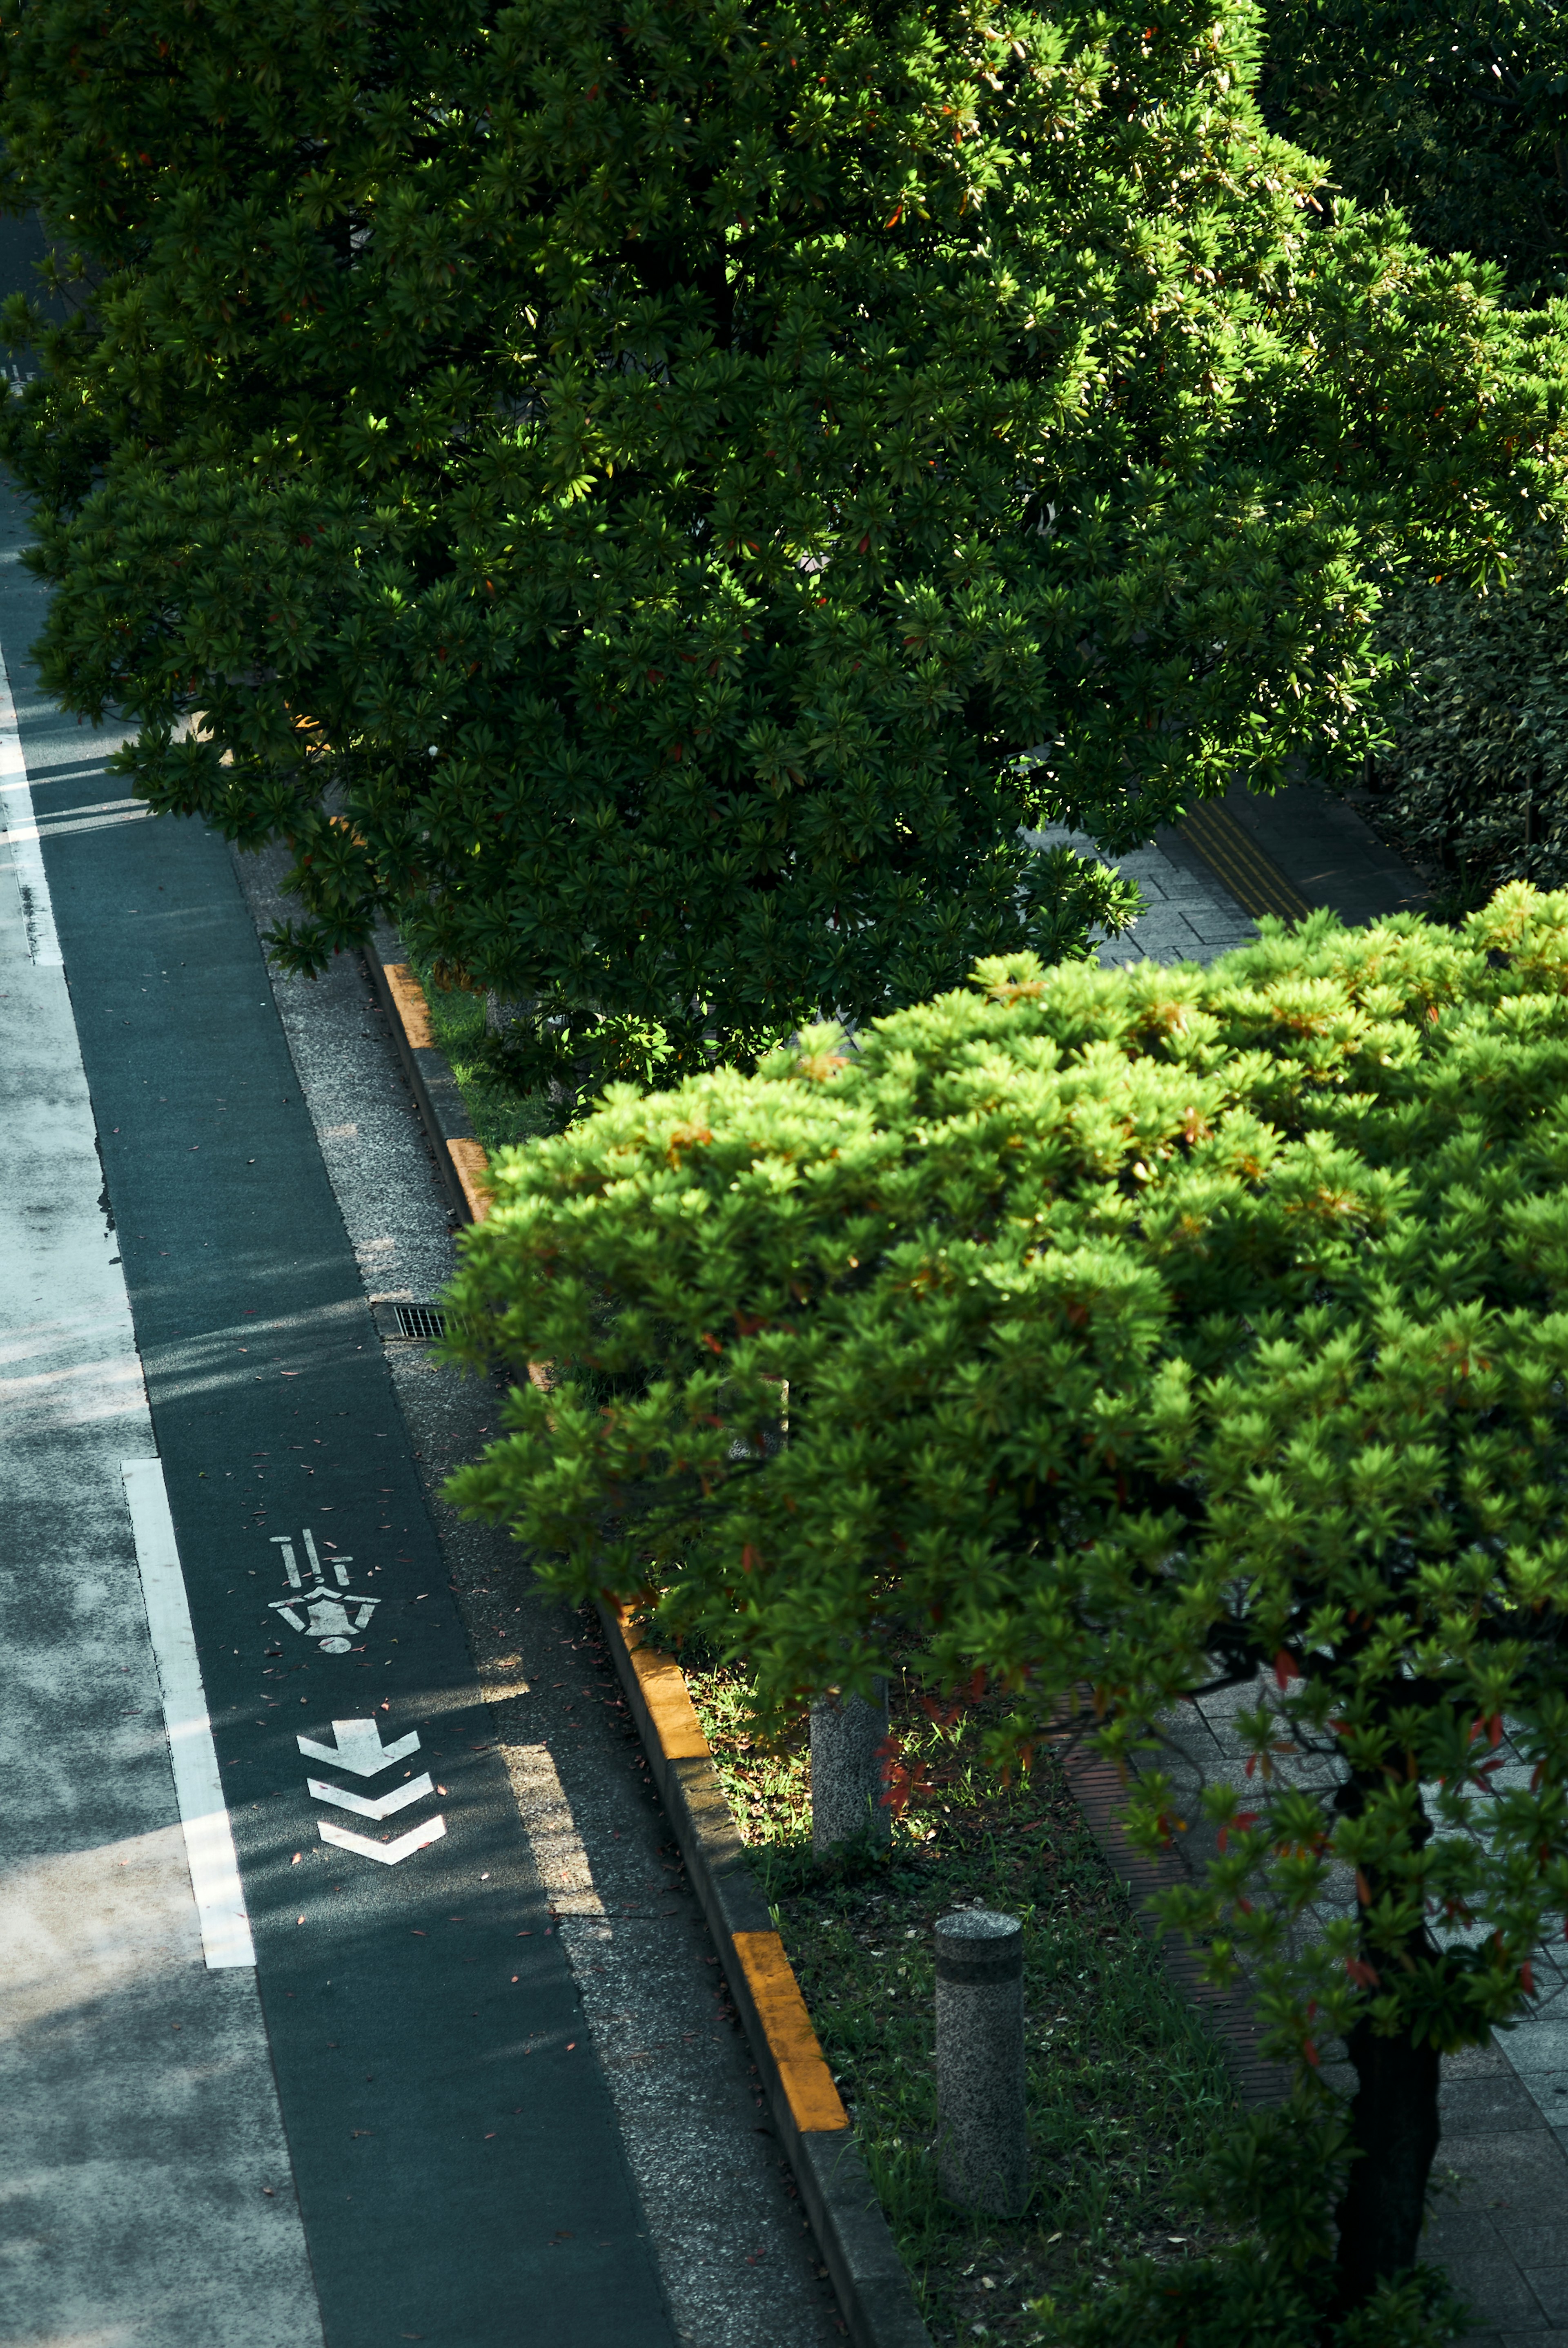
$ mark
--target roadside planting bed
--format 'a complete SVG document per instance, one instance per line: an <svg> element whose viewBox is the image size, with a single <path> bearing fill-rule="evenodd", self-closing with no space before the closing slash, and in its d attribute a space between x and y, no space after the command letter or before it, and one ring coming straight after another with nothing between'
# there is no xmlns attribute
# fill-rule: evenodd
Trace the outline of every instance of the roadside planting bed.
<svg viewBox="0 0 1568 2348"><path fill-rule="evenodd" d="M422 987L436 1043L452 1067L476 1134L487 1153L528 1142L556 1129L557 1119L543 1093L522 1095L500 1078L487 1056L486 998L482 993L435 984L428 963L410 953L407 960Z"/></svg>
<svg viewBox="0 0 1568 2348"><path fill-rule="evenodd" d="M988 2338L1050 2348L1063 2321L1141 2258L1166 2263L1205 2254L1231 2237L1196 2202L1193 2182L1206 2150L1237 2104L1221 2052L1173 1985L1082 1818L1059 1764L1042 1755L1026 1778L1005 1787L982 1768L979 1751L991 1708L982 1697L945 1721L925 1706L912 1675L894 1675L889 1702L905 1789L887 1851L821 1860L812 1851L807 1723L781 1746L765 1748L747 1735L743 1674L685 1654L681 1661L732 1810L744 1838L935 2341ZM932 1929L941 1914L973 1903L1023 1918L1031 2168L1031 2201L1021 2220L978 2218L942 2200L936 2185L935 1993ZM555 1117L543 1095L521 1096L499 1076L487 1053L484 996L440 985L416 963L436 1043L454 1068L474 1130L488 1152L553 1130Z"/></svg>
<svg viewBox="0 0 1568 2348"><path fill-rule="evenodd" d="M1219 2051L1175 1991L1081 1818L1059 1766L1041 1757L1025 1780L1007 1787L981 1773L978 1752L989 1709L982 1698L945 1725L924 1708L909 1679L893 1679L891 1722L911 1784L887 1852L823 1861L812 1854L806 1725L781 1748L764 1749L746 1735L741 1674L682 1658L691 1694L901 2251L914 2274L934 2339L1052 2343L1063 2319L1142 2257L1170 2262L1212 2250L1227 2236L1195 2205L1192 2179L1210 2142L1235 2108L1235 2095ZM939 1916L966 1903L994 1907L1023 1918L1032 2189L1029 2211L1017 2222L975 2218L944 2202L936 2191L933 1926Z"/></svg>

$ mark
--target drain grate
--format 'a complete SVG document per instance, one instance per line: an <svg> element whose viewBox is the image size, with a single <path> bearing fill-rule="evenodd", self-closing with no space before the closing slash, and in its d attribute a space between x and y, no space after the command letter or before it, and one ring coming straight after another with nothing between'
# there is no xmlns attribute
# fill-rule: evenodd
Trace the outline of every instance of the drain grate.
<svg viewBox="0 0 1568 2348"><path fill-rule="evenodd" d="M442 1313L427 1306L397 1303L395 1308L400 1333L404 1337L413 1339L437 1340L446 1335L446 1320Z"/></svg>

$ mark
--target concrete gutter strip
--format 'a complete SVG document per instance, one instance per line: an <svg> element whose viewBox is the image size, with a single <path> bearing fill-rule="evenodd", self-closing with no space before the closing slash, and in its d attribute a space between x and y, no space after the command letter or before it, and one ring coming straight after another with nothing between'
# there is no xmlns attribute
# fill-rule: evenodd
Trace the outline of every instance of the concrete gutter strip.
<svg viewBox="0 0 1568 2348"><path fill-rule="evenodd" d="M680 1667L673 1659L648 1644L628 1610L599 1609L606 1638L753 2051L776 2126L856 2348L933 2348L930 2339L779 1935L747 1858ZM402 1062L459 1220L482 1220L491 1202L483 1148L475 1136L450 1066L436 1046L424 994L391 932L381 931L365 953L373 985L390 1019Z"/></svg>
<svg viewBox="0 0 1568 2348"><path fill-rule="evenodd" d="M656 1786L672 1823L758 2064L774 2120L856 2348L931 2348L929 2335L917 2312L908 2274L895 2245L773 1919L749 1864L682 1673L671 1658L647 1645L628 1610L600 1606L600 1620L652 1767Z"/></svg>

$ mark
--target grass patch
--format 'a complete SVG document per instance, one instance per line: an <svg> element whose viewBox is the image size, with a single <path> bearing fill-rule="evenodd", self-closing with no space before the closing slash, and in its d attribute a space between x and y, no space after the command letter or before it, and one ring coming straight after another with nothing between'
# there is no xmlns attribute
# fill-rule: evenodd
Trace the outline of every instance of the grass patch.
<svg viewBox="0 0 1568 2348"><path fill-rule="evenodd" d="M762 1749L746 1734L742 1673L686 1664L692 1697L868 2164L935 2339L1051 2343L1063 2319L1117 2280L1133 2258L1170 2262L1211 2252L1230 2237L1194 2206L1191 2178L1237 2102L1221 2055L1173 1988L1081 1817L1061 1768L1048 1757L1011 1788L982 1775L977 1753L988 1710L982 1700L945 1728L928 1717L909 1682L894 1680L891 1717L917 1787L887 1853L820 1863L812 1857L806 1728L780 1749ZM943 2202L936 2187L933 1923L951 1908L978 1901L1023 1918L1032 2186L1030 2207L1017 2222L979 2218Z"/></svg>
<svg viewBox="0 0 1568 2348"><path fill-rule="evenodd" d="M427 964L410 953L410 963L425 994L436 1042L452 1066L477 1138L490 1157L506 1147L520 1146L558 1130L558 1115L544 1091L522 1095L499 1078L487 1056L486 1004L484 994L459 988L435 985Z"/></svg>

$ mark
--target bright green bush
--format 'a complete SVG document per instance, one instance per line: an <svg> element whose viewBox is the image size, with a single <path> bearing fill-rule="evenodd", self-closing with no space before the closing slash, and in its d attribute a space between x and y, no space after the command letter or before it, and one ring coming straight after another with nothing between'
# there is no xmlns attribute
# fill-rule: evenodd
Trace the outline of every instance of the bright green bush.
<svg viewBox="0 0 1568 2348"><path fill-rule="evenodd" d="M1245 0L886 11L711 0L15 0L0 55L5 184L83 258L85 308L68 331L35 326L42 372L4 411L0 448L39 503L40 567L54 585L41 671L73 707L115 703L142 726L124 767L157 808L200 814L241 841L287 837L304 911L281 949L309 969L390 910L418 954L538 1007L540 1047L610 1025L609 1052L745 1053L825 1010L861 1017L958 983L978 955L1030 948L1052 961L1131 902L1101 866L1027 853L1018 826L1056 814L1123 848L1194 795L1358 754L1381 658L1368 635L1383 563L1493 568L1518 521L1561 495L1565 343L1555 317L1511 318L1466 266L1431 260L1396 217L1326 219L1312 160L1266 132L1255 101L1257 22Z"/></svg>
<svg viewBox="0 0 1568 2348"><path fill-rule="evenodd" d="M1079 1688L1093 1691L1081 1725L1112 1756L1146 1757L1129 1806L1134 1833L1154 1844L1182 1827L1154 1749L1161 1714L1217 1674L1251 1686L1245 1779L1204 1797L1219 1853L1169 1916L1208 1941L1215 1972L1245 1962L1276 2045L1308 2073L1343 2038L1361 2080L1338 2247L1345 2304L1410 2265L1436 2133L1437 2057L1521 2012L1542 1930L1568 1913L1568 1694L1560 1643L1568 1605L1568 900L1513 886L1454 933L1408 918L1350 933L1322 914L1204 969L986 963L973 987L875 1023L851 1046L824 1029L746 1076L720 1071L651 1098L620 1090L573 1132L500 1162L497 1214L467 1239L452 1303L484 1348L554 1365L550 1388L519 1384L500 1440L454 1487L464 1506L513 1525L559 1589L648 1594L671 1631L692 1627L747 1659L776 1714L826 1684L869 1678L889 1621L923 1641L933 1678L953 1687L980 1672L1016 1694L999 1763L1060 1728Z"/></svg>

